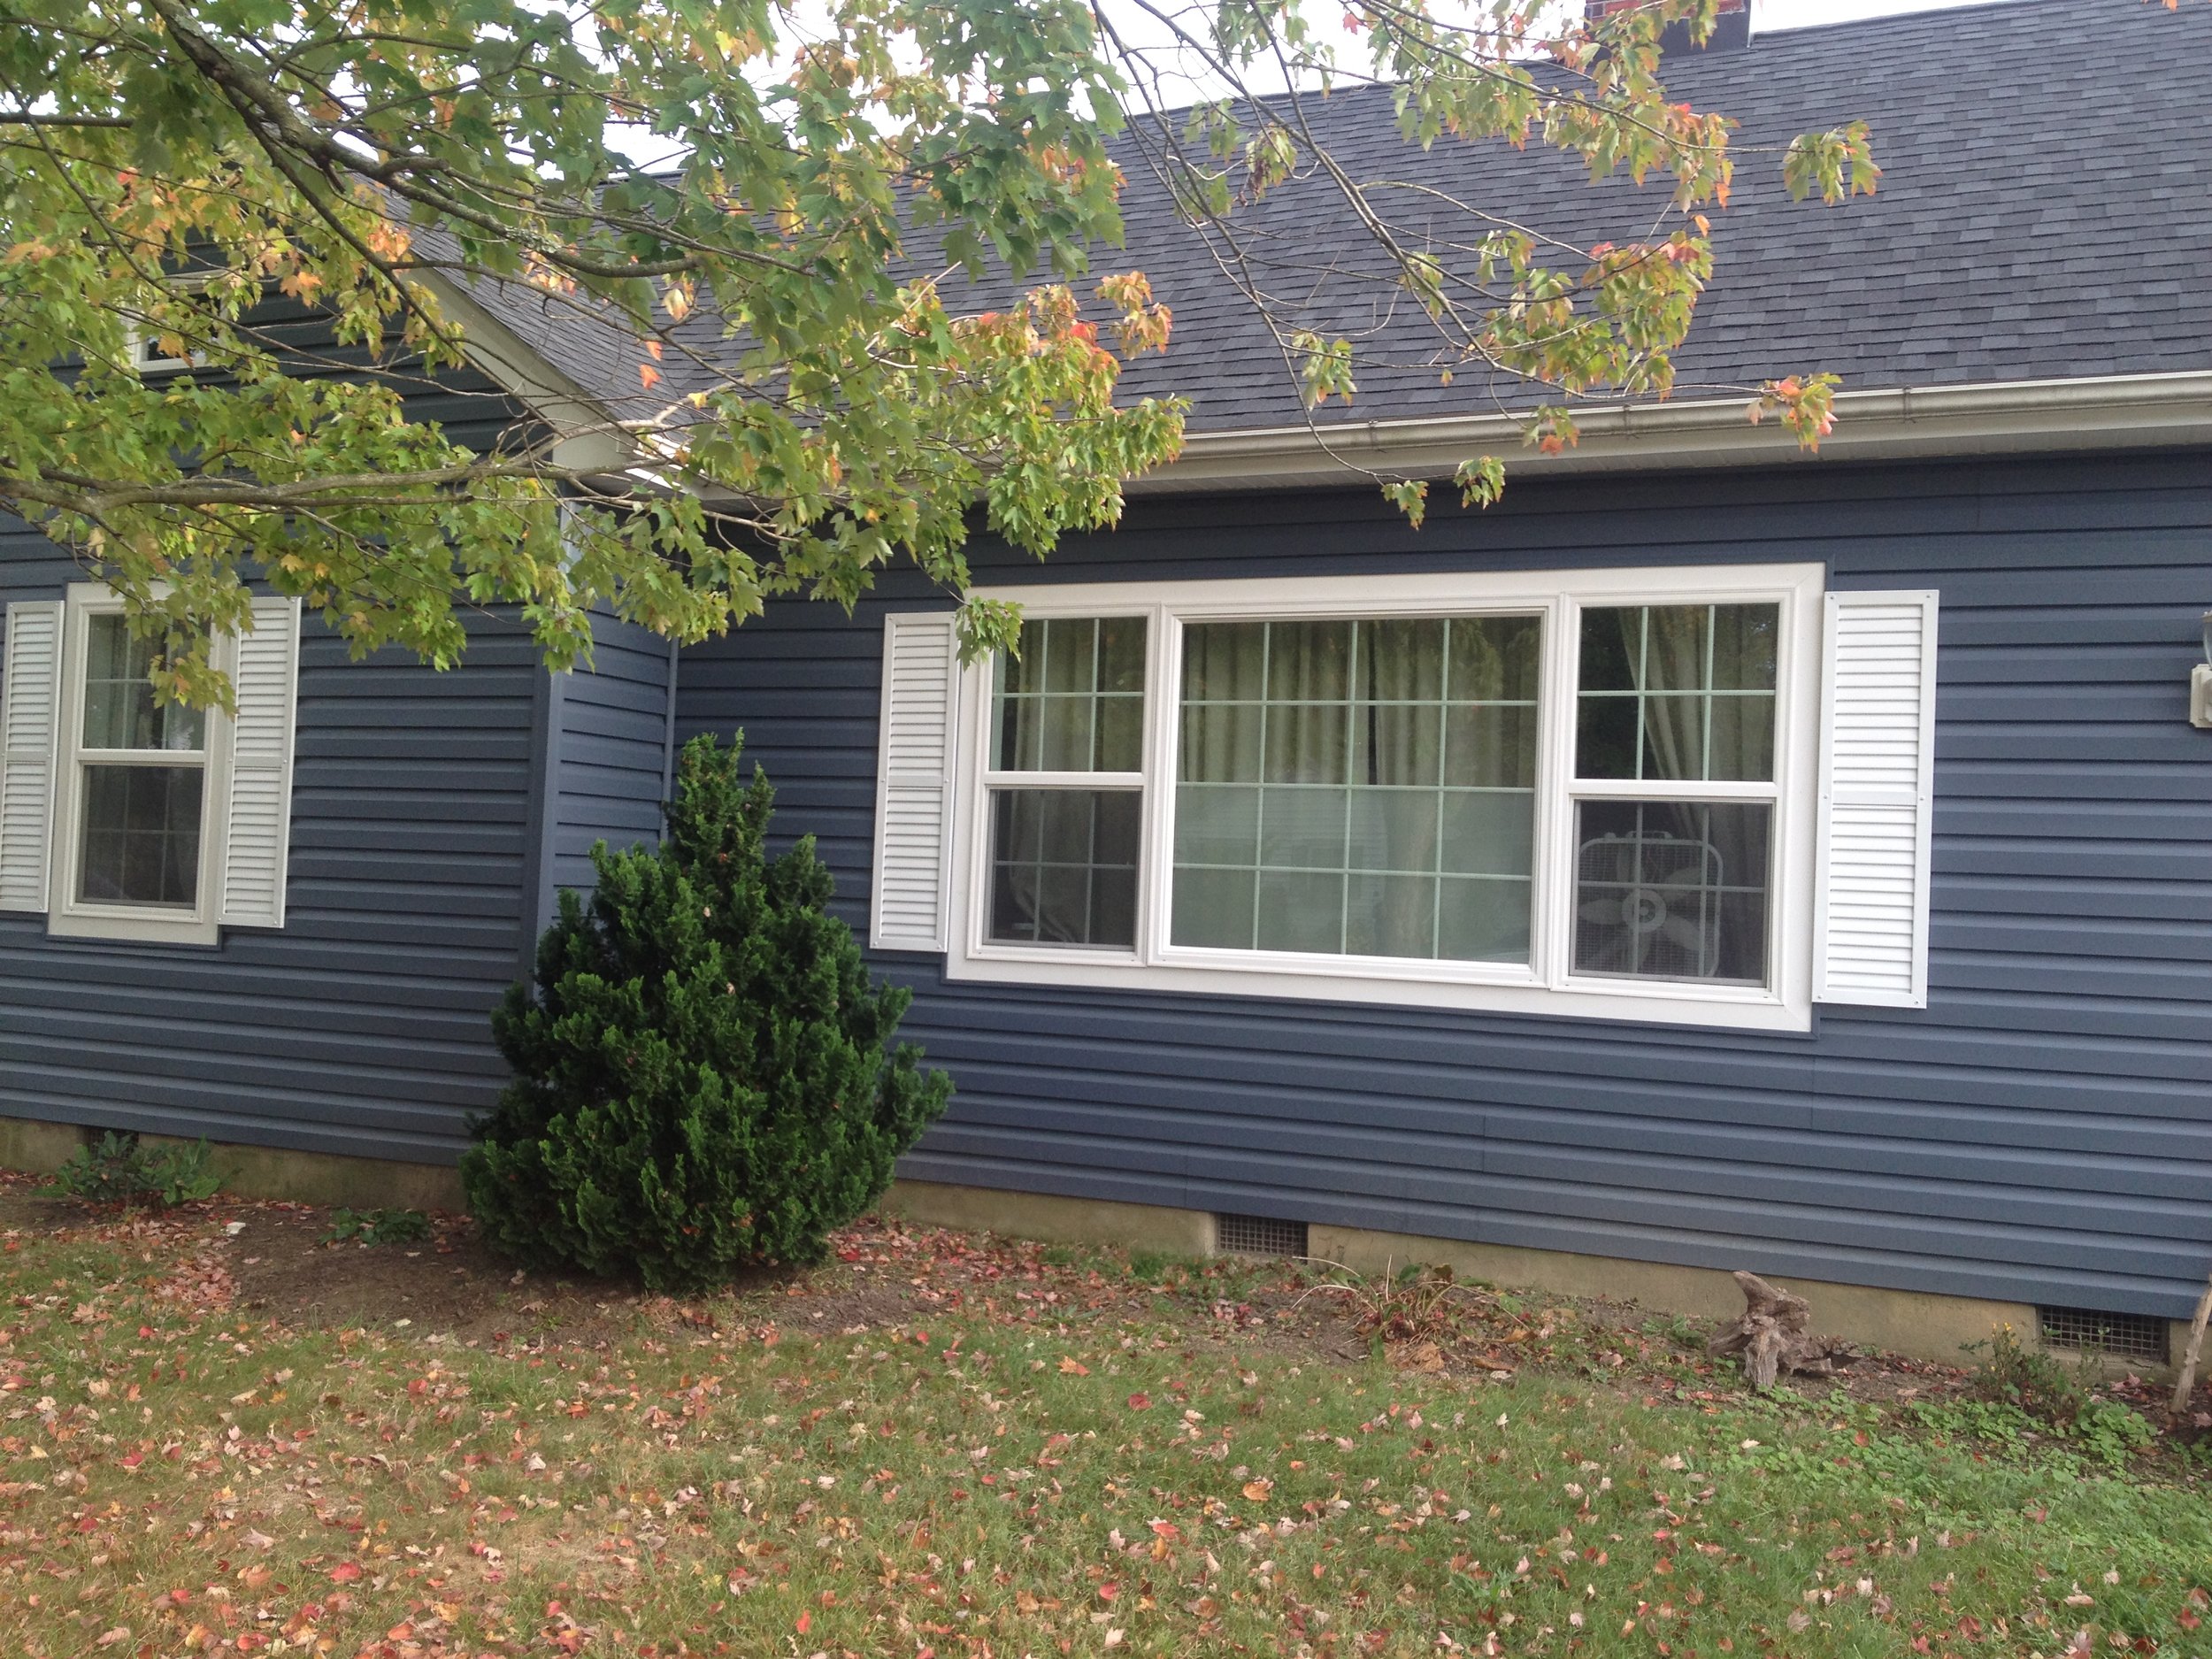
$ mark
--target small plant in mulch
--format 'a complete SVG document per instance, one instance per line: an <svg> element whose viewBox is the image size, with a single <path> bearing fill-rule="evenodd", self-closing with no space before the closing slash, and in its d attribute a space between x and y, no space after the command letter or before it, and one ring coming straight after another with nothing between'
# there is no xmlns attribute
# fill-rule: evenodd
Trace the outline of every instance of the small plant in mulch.
<svg viewBox="0 0 2212 1659"><path fill-rule="evenodd" d="M419 1242L431 1236L432 1228L429 1217L419 1210L386 1207L361 1211L342 1207L333 1211L324 1241L333 1243L353 1241L370 1246Z"/></svg>
<svg viewBox="0 0 2212 1659"><path fill-rule="evenodd" d="M211 1166L213 1151L204 1140L153 1150L143 1147L135 1133L111 1131L82 1147L55 1172L54 1185L61 1193L89 1202L134 1205L165 1210L211 1198L219 1190L220 1179Z"/></svg>

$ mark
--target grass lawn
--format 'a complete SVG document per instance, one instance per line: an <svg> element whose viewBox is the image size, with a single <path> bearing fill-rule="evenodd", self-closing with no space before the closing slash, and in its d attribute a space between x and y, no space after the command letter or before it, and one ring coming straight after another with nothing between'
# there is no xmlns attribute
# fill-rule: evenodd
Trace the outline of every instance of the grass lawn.
<svg viewBox="0 0 2212 1659"><path fill-rule="evenodd" d="M829 1269L697 1304L510 1278L453 1244L328 1248L330 1295L349 1262L380 1260L399 1282L478 1284L473 1309L357 1320L292 1290L288 1306L255 1291L256 1240L324 1225L301 1210L219 1202L155 1221L35 1206L16 1185L0 1262L0 1655L262 1654L986 1656L1286 1655L1961 1655L2212 1653L2212 1501L2178 1450L2117 1466L1943 1378L1892 1371L1888 1397L1745 1394L1660 1323L1604 1322L1584 1310L1470 1294L1441 1344L1367 1356L1353 1294L1301 1290L1280 1264L1186 1267L864 1225Z"/></svg>

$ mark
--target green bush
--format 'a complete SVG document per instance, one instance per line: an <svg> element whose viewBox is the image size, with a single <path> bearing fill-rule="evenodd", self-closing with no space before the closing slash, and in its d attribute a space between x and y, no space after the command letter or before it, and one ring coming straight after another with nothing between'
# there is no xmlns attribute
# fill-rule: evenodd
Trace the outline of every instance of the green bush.
<svg viewBox="0 0 2212 1659"><path fill-rule="evenodd" d="M142 1148L135 1133L109 1132L81 1148L56 1172L56 1185L65 1194L94 1202L146 1202L158 1208L170 1208L214 1196L221 1181L211 1167L212 1151L204 1139L153 1152Z"/></svg>
<svg viewBox="0 0 2212 1659"><path fill-rule="evenodd" d="M498 1044L517 1074L461 1164L471 1208L495 1244L527 1262L604 1273L634 1272L654 1289L691 1289L723 1281L746 1264L818 1261L829 1230L858 1216L888 1185L894 1162L944 1110L950 1079L921 1068L916 1048L887 1050L910 993L872 984L849 928L826 911L833 885L808 837L772 861L764 852L773 795L764 775L742 781L739 752L702 737L685 748L663 845L617 854L594 848L597 887L588 902L564 892L559 918L540 942L534 985L517 985L493 1021Z"/></svg>
<svg viewBox="0 0 2212 1659"><path fill-rule="evenodd" d="M369 1246L423 1241L432 1234L430 1218L421 1211L400 1208L380 1208L359 1211L348 1208L339 1208L332 1213L330 1228L325 1238L325 1242L357 1241Z"/></svg>

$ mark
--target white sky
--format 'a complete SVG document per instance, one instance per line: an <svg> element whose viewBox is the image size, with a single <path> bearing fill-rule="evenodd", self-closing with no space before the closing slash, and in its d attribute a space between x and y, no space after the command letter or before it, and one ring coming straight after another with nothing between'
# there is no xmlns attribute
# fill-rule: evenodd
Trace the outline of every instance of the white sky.
<svg viewBox="0 0 2212 1659"><path fill-rule="evenodd" d="M1981 0L1753 0L1754 33L1818 26L1859 19L1950 8L1962 4L1979 4Z"/></svg>
<svg viewBox="0 0 2212 1659"><path fill-rule="evenodd" d="M1754 36L1857 19L1992 2L1987 0L1752 0ZM1169 108L1218 95L1225 89L1210 77L1188 74L1189 65L1174 65L1172 53L1157 50L1172 39L1161 24L1131 0L1103 0L1102 8L1128 44L1154 47L1155 92ZM1363 43L1333 27L1332 0L1314 0L1305 8L1310 23L1335 46L1338 60L1354 76L1367 68L1367 56ZM819 39L826 30L826 8L820 0L783 0L783 23L793 38ZM664 143L640 131L618 146L637 161L664 165L671 155ZM1156 11L1187 14L1186 27L1201 27L1208 0L1148 0ZM1262 94L1281 90L1281 81L1256 65L1246 74L1248 89ZM1557 0L1561 4L1578 4L1580 0ZM1449 0L1440 10L1450 14Z"/></svg>

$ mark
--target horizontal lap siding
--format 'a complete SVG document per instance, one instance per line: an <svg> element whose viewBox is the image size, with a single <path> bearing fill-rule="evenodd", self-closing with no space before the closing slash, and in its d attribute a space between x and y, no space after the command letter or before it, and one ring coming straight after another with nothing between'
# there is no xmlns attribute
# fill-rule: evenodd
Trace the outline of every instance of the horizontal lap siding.
<svg viewBox="0 0 2212 1659"><path fill-rule="evenodd" d="M1436 513L1417 535L1360 496L1137 502L1116 534L1072 540L1043 568L984 556L982 580L1101 580L1820 558L1837 588L1938 588L1942 596L1930 1006L1924 1010L1821 1009L1810 1036L1747 1034L1279 1001L949 985L925 958L886 956L882 969L918 987L908 1030L960 1085L950 1115L904 1163L910 1176L1993 1297L2185 1314L2212 1254L2212 740L2185 725L2185 680L2212 581L2212 489L2202 455L1881 468L1820 465L1726 477L1518 483L1490 514ZM786 603L727 640L686 650L680 677L680 735L740 727L778 786L783 830L816 832L855 926L865 926L882 611L933 601L896 578L849 623L835 609Z"/></svg>
<svg viewBox="0 0 2212 1659"><path fill-rule="evenodd" d="M593 663L556 678L549 879L554 885L588 889L595 880L589 849L601 840L616 850L659 841L666 761L670 657L669 642L641 627L609 618L595 618Z"/></svg>
<svg viewBox="0 0 2212 1659"><path fill-rule="evenodd" d="M0 913L0 1115L361 1156L449 1163L465 1143L467 1118L489 1108L506 1073L489 1035L488 1013L517 972L534 816L534 718L541 675L527 634L517 625L470 614L470 644L460 666L441 673L396 650L358 660L310 613L302 646L286 926L281 931L228 929L214 949L50 939L43 917ZM49 543L15 521L0 522L0 600L57 597L81 572ZM464 397L411 399L416 411L488 436L498 409L479 385Z"/></svg>

